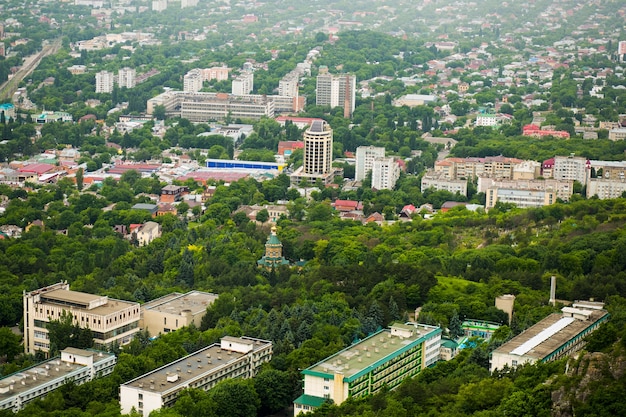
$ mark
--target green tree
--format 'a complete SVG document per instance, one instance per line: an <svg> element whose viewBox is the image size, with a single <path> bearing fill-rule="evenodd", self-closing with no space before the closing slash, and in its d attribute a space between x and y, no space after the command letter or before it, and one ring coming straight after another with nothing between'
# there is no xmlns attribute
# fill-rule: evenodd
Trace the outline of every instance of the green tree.
<svg viewBox="0 0 626 417"><path fill-rule="evenodd" d="M47 325L47 329L49 334L50 346L50 356L53 356L66 347L85 348L92 348L94 343L92 332L88 327L82 328L78 323L74 324L74 319L72 314L68 310L64 310L58 320L51 320Z"/></svg>
<svg viewBox="0 0 626 417"><path fill-rule="evenodd" d="M12 332L10 328L6 327L0 327L0 356L6 356L6 361L12 362L15 356L22 352L21 342L21 338L17 335Z"/></svg>
<svg viewBox="0 0 626 417"><path fill-rule="evenodd" d="M268 368L257 375L254 379L254 388L260 399L261 404L260 409L260 414L265 415L276 413L290 405L293 399L293 391L288 372Z"/></svg>
<svg viewBox="0 0 626 417"><path fill-rule="evenodd" d="M258 222L263 223L267 222L269 219L269 214L267 209L262 209L257 212L256 219Z"/></svg>
<svg viewBox="0 0 626 417"><path fill-rule="evenodd" d="M254 388L254 382L250 379L230 379L220 383L209 392L209 398L215 405L216 414L219 416L240 417L256 417L257 412L261 405L260 399Z"/></svg>

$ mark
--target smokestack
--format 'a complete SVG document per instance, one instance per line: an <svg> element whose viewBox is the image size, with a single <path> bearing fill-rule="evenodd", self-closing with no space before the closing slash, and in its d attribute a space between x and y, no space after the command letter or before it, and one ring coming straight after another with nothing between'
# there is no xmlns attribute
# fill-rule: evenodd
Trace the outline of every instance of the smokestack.
<svg viewBox="0 0 626 417"><path fill-rule="evenodd" d="M549 303L555 306L556 302L556 278L553 274L553 276L551 276L550 295Z"/></svg>

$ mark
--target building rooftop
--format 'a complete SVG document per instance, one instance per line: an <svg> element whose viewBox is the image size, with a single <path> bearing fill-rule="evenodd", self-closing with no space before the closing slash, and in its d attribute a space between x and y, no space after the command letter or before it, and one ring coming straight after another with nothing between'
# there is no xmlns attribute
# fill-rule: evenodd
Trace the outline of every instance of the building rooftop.
<svg viewBox="0 0 626 417"><path fill-rule="evenodd" d="M555 313L550 315L535 325L520 334L495 350L494 353L510 354L530 357L538 360L542 360L568 341L608 314L605 310L596 310L589 313L589 320L581 320Z"/></svg>
<svg viewBox="0 0 626 417"><path fill-rule="evenodd" d="M58 378L63 385L66 376L72 372L87 366L85 365L63 361L60 357L56 357L11 374L1 379L0 380L0 402L39 386L45 385ZM101 360L111 358L114 354L73 348L66 348L63 352L77 355L86 356L93 356L97 354L98 358L94 358L94 364Z"/></svg>
<svg viewBox="0 0 626 417"><path fill-rule="evenodd" d="M111 299L105 296L101 296L69 290L57 289L40 294L41 301L51 304L65 305L73 308L84 309L88 309L92 314L107 315L116 312L134 305L139 305L138 303L123 300Z"/></svg>
<svg viewBox="0 0 626 417"><path fill-rule="evenodd" d="M219 343L211 345L141 376L125 383L124 385L137 388L143 389L162 394L176 389L193 381L202 375L211 373L220 368L226 368L237 360L246 354L230 350L223 349ZM227 338L222 340L241 342L254 342L254 350L264 348L272 342L256 339L243 337L241 338Z"/></svg>
<svg viewBox="0 0 626 417"><path fill-rule="evenodd" d="M218 294L209 293L198 291L192 291L185 294L176 293L170 294L144 304L144 310L149 310L176 315L180 315L185 310L190 310L193 315L200 313L205 311L207 307L211 304L218 298Z"/></svg>
<svg viewBox="0 0 626 417"><path fill-rule="evenodd" d="M328 377L332 378L334 374L343 374L348 381L354 380L372 368L377 367L379 363L385 362L407 350L414 342L431 335L435 332L441 332L439 328L420 324L414 325L394 324L391 329L384 329L304 370L302 374L309 374ZM399 329L406 337L394 334L394 329Z"/></svg>

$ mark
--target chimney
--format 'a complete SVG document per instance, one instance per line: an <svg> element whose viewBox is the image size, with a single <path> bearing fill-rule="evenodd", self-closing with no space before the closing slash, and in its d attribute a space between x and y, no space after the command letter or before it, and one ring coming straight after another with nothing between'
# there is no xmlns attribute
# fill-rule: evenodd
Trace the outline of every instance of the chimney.
<svg viewBox="0 0 626 417"><path fill-rule="evenodd" d="M555 297L556 291L556 278L553 274L553 276L551 276L550 295L549 303L555 306L556 302L556 295Z"/></svg>

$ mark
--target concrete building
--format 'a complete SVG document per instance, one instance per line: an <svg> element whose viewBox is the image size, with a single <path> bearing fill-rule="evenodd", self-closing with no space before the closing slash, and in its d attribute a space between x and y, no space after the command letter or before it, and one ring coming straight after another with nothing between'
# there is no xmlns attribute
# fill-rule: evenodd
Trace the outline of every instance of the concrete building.
<svg viewBox="0 0 626 417"><path fill-rule="evenodd" d="M294 416L314 410L327 400L331 400L338 405L350 397L361 397L376 393L385 387L391 389L395 388L405 379L419 374L421 370L435 363L439 359L442 330L437 327L414 323L416 324L393 324L390 329L384 329L302 371L304 389L304 393L294 401Z"/></svg>
<svg viewBox="0 0 626 417"><path fill-rule="evenodd" d="M367 177L368 173L372 170L374 163L374 159L381 157L385 157L385 147L363 146L359 146L356 150L355 181L361 181Z"/></svg>
<svg viewBox="0 0 626 417"><path fill-rule="evenodd" d="M490 176L495 178L508 179L513 178L515 169L525 162L519 159L499 156L479 158L474 157L462 158L448 158L435 162L434 169L435 173L442 173L446 178L455 179L467 179L482 176Z"/></svg>
<svg viewBox="0 0 626 417"><path fill-rule="evenodd" d="M564 307L561 314L555 313L550 315L493 351L490 360L490 371L501 370L506 366L513 368L528 363L549 362L577 352L584 347L586 336L596 330L601 324L610 318L602 303L584 302L576 302L570 307Z"/></svg>
<svg viewBox="0 0 626 417"><path fill-rule="evenodd" d="M147 416L154 410L172 405L176 400L179 394L183 389L192 388L201 389L207 391L223 380L235 378L251 378L256 375L261 365L271 360L272 352L272 342L264 340L246 337L241 338L226 336L221 339L220 344L216 343L125 383L120 386L120 402L122 414L129 414L133 408L139 413Z"/></svg>
<svg viewBox="0 0 626 417"><path fill-rule="evenodd" d="M110 374L113 370L116 363L116 358L113 354L89 350L78 349L69 347L61 351L60 357L56 357L9 375L0 379L0 410L9 410L15 412L19 411L27 404L43 397L71 381L77 385Z"/></svg>
<svg viewBox="0 0 626 417"><path fill-rule="evenodd" d="M274 118L274 102L268 96L258 95L236 96L224 93L209 93L201 92L195 93L176 91L168 91L148 100L147 105L147 114L153 114L155 106L160 105L164 106L169 116L176 116L188 119L193 122L221 121L228 117L245 119L258 120L263 117Z"/></svg>
<svg viewBox="0 0 626 417"><path fill-rule="evenodd" d="M618 128L614 129L611 129L609 132L608 138L613 141L622 140L626 139L626 128Z"/></svg>
<svg viewBox="0 0 626 417"><path fill-rule="evenodd" d="M135 333L139 331L140 307L138 303L113 299L103 296L71 291L68 282L61 282L33 291L23 293L24 321L24 348L26 353L33 354L40 350L47 354L50 349L50 344L47 326L48 321L60 319L64 311L74 316L74 323L82 327L91 329L94 337L94 344L98 349L109 349L113 344L124 345L130 342Z"/></svg>
<svg viewBox="0 0 626 417"><path fill-rule="evenodd" d="M546 190L518 189L492 187L488 189L487 188L485 210L488 210L494 207L497 202L508 203L512 203L521 208L534 208L541 207L555 203L557 197L555 191Z"/></svg>
<svg viewBox="0 0 626 417"><path fill-rule="evenodd" d="M299 76L299 72L292 71L286 75L279 81L278 94L280 96L294 97L298 97L299 93L298 90Z"/></svg>
<svg viewBox="0 0 626 417"><path fill-rule="evenodd" d="M327 69L320 68L320 73L317 77L316 88L316 105L322 106L339 107L344 107L344 117L348 118L352 116L355 108L356 86L356 76L348 74L333 75L327 72Z"/></svg>
<svg viewBox="0 0 626 417"><path fill-rule="evenodd" d="M391 190L395 187L395 183L399 179L400 173L400 167L397 161L392 157L379 157L374 159L372 170L372 188L378 190L386 189Z"/></svg>
<svg viewBox="0 0 626 417"><path fill-rule="evenodd" d="M203 80L206 81L214 80L221 81L226 81L229 77L229 73L230 69L227 67L213 67L209 68L203 69L201 71Z"/></svg>
<svg viewBox="0 0 626 417"><path fill-rule="evenodd" d="M95 74L95 93L111 93L113 90L115 78L114 74L107 71L101 71Z"/></svg>
<svg viewBox="0 0 626 417"><path fill-rule="evenodd" d="M329 125L323 120L314 120L311 125L303 134L304 150L304 158L303 165L294 172L291 176L292 183L299 183L303 180L314 184L319 178L325 184L332 182L334 171L332 167L333 151L333 132Z"/></svg>
<svg viewBox="0 0 626 417"><path fill-rule="evenodd" d="M249 95L253 91L254 85L254 72L243 72L237 77L232 81L232 94L236 96L242 96Z"/></svg>
<svg viewBox="0 0 626 417"><path fill-rule="evenodd" d="M426 105L437 102L437 95L409 94L407 94L393 101L393 105L397 107L407 106L412 107Z"/></svg>
<svg viewBox="0 0 626 417"><path fill-rule="evenodd" d="M200 0L181 0L181 9L187 8L190 7L194 7L198 5L199 1Z"/></svg>
<svg viewBox="0 0 626 417"><path fill-rule="evenodd" d="M201 90L203 85L203 80L201 70L196 68L197 69L192 69L185 74L183 80L183 91L186 92L193 92L191 93L197 92Z"/></svg>
<svg viewBox="0 0 626 417"><path fill-rule="evenodd" d="M573 193L573 180L540 179L522 180L496 179L489 177L479 177L477 183L477 193L487 193L488 189L493 188L524 190L532 190L551 191L556 193L556 197L568 202Z"/></svg>
<svg viewBox="0 0 626 417"><path fill-rule="evenodd" d="M421 193L432 187L436 190L444 190L456 194L457 192L462 195L467 196L467 180L463 179L450 179L443 175L438 175L432 171L428 171L422 178L421 183Z"/></svg>
<svg viewBox="0 0 626 417"><path fill-rule="evenodd" d="M593 178L588 180L586 191L587 199L596 196L601 199L608 199L621 198L624 192L626 192L626 181L624 178L620 179L613 179Z"/></svg>
<svg viewBox="0 0 626 417"><path fill-rule="evenodd" d="M194 290L184 294L178 293L172 293L146 303L142 305L142 315L141 328L149 332L153 336L163 333L168 333L192 324L199 328L203 317L208 307L218 298L217 294L208 293Z"/></svg>
<svg viewBox="0 0 626 417"><path fill-rule="evenodd" d="M133 68L125 67L118 70L118 76L117 81L119 87L134 88L136 85L136 70Z"/></svg>
<svg viewBox="0 0 626 417"><path fill-rule="evenodd" d="M168 4L167 0L153 0L152 3L152 10L155 11L159 12L164 11L167 9L167 4Z"/></svg>
<svg viewBox="0 0 626 417"><path fill-rule="evenodd" d="M590 170L590 161L584 157L577 157L573 155L568 156L554 156L554 164L552 170L552 178L560 180L572 180L577 181L584 185L587 179L588 173Z"/></svg>

